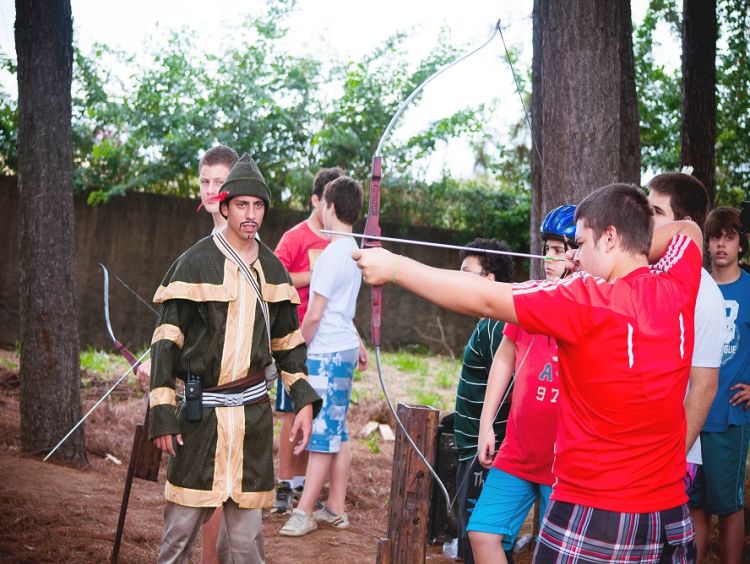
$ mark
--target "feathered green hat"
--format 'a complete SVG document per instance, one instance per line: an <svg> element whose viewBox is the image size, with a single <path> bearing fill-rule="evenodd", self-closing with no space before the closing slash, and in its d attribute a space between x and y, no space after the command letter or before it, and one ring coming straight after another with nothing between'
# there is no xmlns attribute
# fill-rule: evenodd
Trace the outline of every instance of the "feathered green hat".
<svg viewBox="0 0 750 564"><path fill-rule="evenodd" d="M258 167L249 154L244 153L231 170L222 186L221 191L218 195L219 201L227 201L236 196L253 196L264 200L267 212L270 207L270 192Z"/></svg>

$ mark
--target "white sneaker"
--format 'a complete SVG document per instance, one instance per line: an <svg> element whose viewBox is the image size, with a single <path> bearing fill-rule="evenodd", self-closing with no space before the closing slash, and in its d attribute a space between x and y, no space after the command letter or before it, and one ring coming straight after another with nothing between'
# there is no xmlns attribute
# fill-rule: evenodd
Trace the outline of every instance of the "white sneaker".
<svg viewBox="0 0 750 564"><path fill-rule="evenodd" d="M326 523L334 527L342 529L349 527L349 522L347 514L335 514L328 509L326 505L323 508L318 510L313 513L313 520Z"/></svg>
<svg viewBox="0 0 750 564"><path fill-rule="evenodd" d="M283 536L294 536L292 537L302 536L317 529L317 522L303 511L295 507L291 516L282 528L280 529L279 534Z"/></svg>

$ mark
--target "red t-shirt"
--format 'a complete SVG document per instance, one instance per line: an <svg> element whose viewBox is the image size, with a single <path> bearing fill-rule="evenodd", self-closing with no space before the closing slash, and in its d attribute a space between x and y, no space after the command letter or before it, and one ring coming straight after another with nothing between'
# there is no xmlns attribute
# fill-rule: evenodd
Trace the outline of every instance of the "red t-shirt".
<svg viewBox="0 0 750 564"><path fill-rule="evenodd" d="M617 512L654 512L679 506L687 501L683 480L686 469L685 446L686 421L683 404L689 374L693 344L693 315L700 279L701 255L691 239L681 235L674 237L660 261L650 267L639 268L624 277L610 282L582 273L557 282L530 282L513 287L514 302L520 325L530 332L554 336L559 346L561 389L553 472L556 478L551 499Z"/></svg>
<svg viewBox="0 0 750 564"><path fill-rule="evenodd" d="M506 324L503 334L515 344L515 375L510 413L508 418L505 437L496 455L493 466L517 477L539 484L552 485L553 479L552 470L560 388L557 345L551 337L540 335L530 335L516 324Z"/></svg>
<svg viewBox="0 0 750 564"><path fill-rule="evenodd" d="M307 272L312 270L317 259L330 242L330 239L320 237L309 226L306 219L284 233L276 247L275 253L280 260L290 273ZM297 288L300 299L300 303L298 307L298 315L300 326L305 316L309 301L309 285Z"/></svg>

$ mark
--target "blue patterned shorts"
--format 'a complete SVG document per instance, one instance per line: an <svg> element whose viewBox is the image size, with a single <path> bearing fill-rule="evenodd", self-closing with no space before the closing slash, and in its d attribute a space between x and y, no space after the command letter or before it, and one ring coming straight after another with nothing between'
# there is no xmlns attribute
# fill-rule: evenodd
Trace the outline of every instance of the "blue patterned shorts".
<svg viewBox="0 0 750 564"><path fill-rule="evenodd" d="M311 452L332 453L339 452L341 443L349 440L345 420L349 405L354 371L357 365L359 352L357 348L345 351L308 357L306 362L309 376L309 383L323 400L322 408L312 423L312 432L307 450Z"/></svg>

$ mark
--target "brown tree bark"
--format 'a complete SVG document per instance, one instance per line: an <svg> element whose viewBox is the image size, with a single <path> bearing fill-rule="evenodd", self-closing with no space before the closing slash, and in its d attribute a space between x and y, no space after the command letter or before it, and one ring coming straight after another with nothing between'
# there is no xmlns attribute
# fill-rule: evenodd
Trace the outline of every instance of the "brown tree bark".
<svg viewBox="0 0 750 564"><path fill-rule="evenodd" d="M539 198L541 217L552 209L564 203L577 203L594 189L613 182L638 182L640 173L638 126L632 50L632 27L628 0L589 0L546 2L540 0L535 3L533 20L534 32L533 96L537 116L533 138L541 150L543 173L532 176L532 188ZM532 237L537 237L539 227L537 222L532 228Z"/></svg>
<svg viewBox="0 0 750 564"><path fill-rule="evenodd" d="M713 202L715 186L716 97L716 52L717 30L716 0L683 0L682 56L681 148L680 158L682 165L694 166L693 174L704 183Z"/></svg>
<svg viewBox="0 0 750 564"><path fill-rule="evenodd" d="M542 123L542 102L543 98L541 64L541 30L537 22L546 20L545 10L548 4L547 0L534 0L533 11L533 24L532 36L533 54L532 58L531 139L532 146L531 155L531 181L532 187L530 213L531 248L530 252L537 255L542 254L542 243L538 235L539 227L544 216L541 187L544 183L544 172L541 137ZM531 261L530 270L530 278L535 279L540 279L544 277L544 270L541 261Z"/></svg>
<svg viewBox="0 0 750 564"><path fill-rule="evenodd" d="M619 0L621 5L620 32L620 121L620 181L640 185L641 168L639 119L635 81L635 70L632 39L633 33L630 0Z"/></svg>
<svg viewBox="0 0 750 564"><path fill-rule="evenodd" d="M21 438L23 452L37 453L49 450L81 417L79 382L79 343L76 316L74 266L74 219L72 173L71 101L72 57L72 20L70 0L16 0L15 38L18 64L18 128L20 244L21 262L20 304L22 349L20 371ZM83 429L79 428L57 452L66 461L78 464L86 463Z"/></svg>

